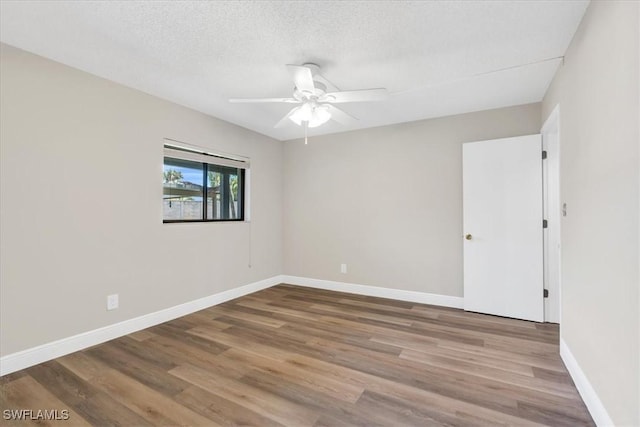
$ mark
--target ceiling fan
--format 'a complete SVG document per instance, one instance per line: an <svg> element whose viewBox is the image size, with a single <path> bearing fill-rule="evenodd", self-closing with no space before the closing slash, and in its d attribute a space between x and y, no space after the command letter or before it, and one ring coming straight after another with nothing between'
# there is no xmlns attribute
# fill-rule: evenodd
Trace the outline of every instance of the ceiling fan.
<svg viewBox="0 0 640 427"><path fill-rule="evenodd" d="M340 103L378 101L386 99L388 95L387 89L381 88L346 91L341 91L318 73L320 66L310 63L306 63L302 65L286 65L294 81L293 97L287 98L252 98L232 99L228 100L233 103L282 103L299 104L287 113L274 127L278 128L283 126L290 121L306 128L313 128L321 125L332 119L341 124L348 124L357 119L333 105Z"/></svg>

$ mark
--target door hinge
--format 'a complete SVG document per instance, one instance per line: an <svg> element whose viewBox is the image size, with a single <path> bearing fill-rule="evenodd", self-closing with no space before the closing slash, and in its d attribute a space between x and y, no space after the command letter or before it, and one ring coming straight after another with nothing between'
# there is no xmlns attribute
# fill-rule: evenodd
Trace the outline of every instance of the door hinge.
<svg viewBox="0 0 640 427"><path fill-rule="evenodd" d="M544 219L543 220L543 228L548 228L548 220Z"/></svg>
<svg viewBox="0 0 640 427"><path fill-rule="evenodd" d="M543 289L543 298L547 298L549 297L549 293L548 289Z"/></svg>
<svg viewBox="0 0 640 427"><path fill-rule="evenodd" d="M542 152L542 157L543 161L545 159L547 159L547 152L548 151L544 150Z"/></svg>

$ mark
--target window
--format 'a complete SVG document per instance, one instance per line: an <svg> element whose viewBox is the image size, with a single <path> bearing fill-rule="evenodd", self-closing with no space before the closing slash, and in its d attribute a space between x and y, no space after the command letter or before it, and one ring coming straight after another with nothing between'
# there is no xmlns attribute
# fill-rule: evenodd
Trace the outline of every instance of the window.
<svg viewBox="0 0 640 427"><path fill-rule="evenodd" d="M163 219L164 223L177 222L228 221L239 221L244 220L244 201L245 171L248 166L248 162L166 145L163 169Z"/></svg>

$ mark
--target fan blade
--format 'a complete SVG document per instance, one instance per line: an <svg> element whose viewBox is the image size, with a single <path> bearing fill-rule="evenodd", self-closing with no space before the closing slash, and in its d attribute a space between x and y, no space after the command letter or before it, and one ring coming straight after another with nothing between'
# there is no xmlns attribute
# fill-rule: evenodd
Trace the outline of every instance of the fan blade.
<svg viewBox="0 0 640 427"><path fill-rule="evenodd" d="M378 88L376 89L369 89L349 91L333 92L325 94L320 100L320 102L340 103L353 102L381 101L388 98L388 91L383 88Z"/></svg>
<svg viewBox="0 0 640 427"><path fill-rule="evenodd" d="M293 65L288 64L287 67L290 73L293 78L295 85L300 91L314 92L315 88L313 80L313 76L311 70L308 68L303 66Z"/></svg>
<svg viewBox="0 0 640 427"><path fill-rule="evenodd" d="M352 123L358 119L348 114L342 110L330 104L324 104L331 114L331 118L339 123L344 125L348 125Z"/></svg>
<svg viewBox="0 0 640 427"><path fill-rule="evenodd" d="M293 98L243 98L237 99L229 99L229 103L299 103L299 101Z"/></svg>
<svg viewBox="0 0 640 427"><path fill-rule="evenodd" d="M291 110L278 122L274 125L274 128L278 128L282 127L289 121L289 117L297 110L301 107L296 107Z"/></svg>

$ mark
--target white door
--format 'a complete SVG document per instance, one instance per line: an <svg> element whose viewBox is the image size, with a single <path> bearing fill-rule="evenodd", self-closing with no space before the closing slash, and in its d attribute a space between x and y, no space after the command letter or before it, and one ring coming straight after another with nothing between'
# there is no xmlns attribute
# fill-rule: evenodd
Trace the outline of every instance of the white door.
<svg viewBox="0 0 640 427"><path fill-rule="evenodd" d="M464 240L464 302L465 310L543 322L543 257L542 152L540 135L526 136L468 143L463 144L463 202Z"/></svg>

